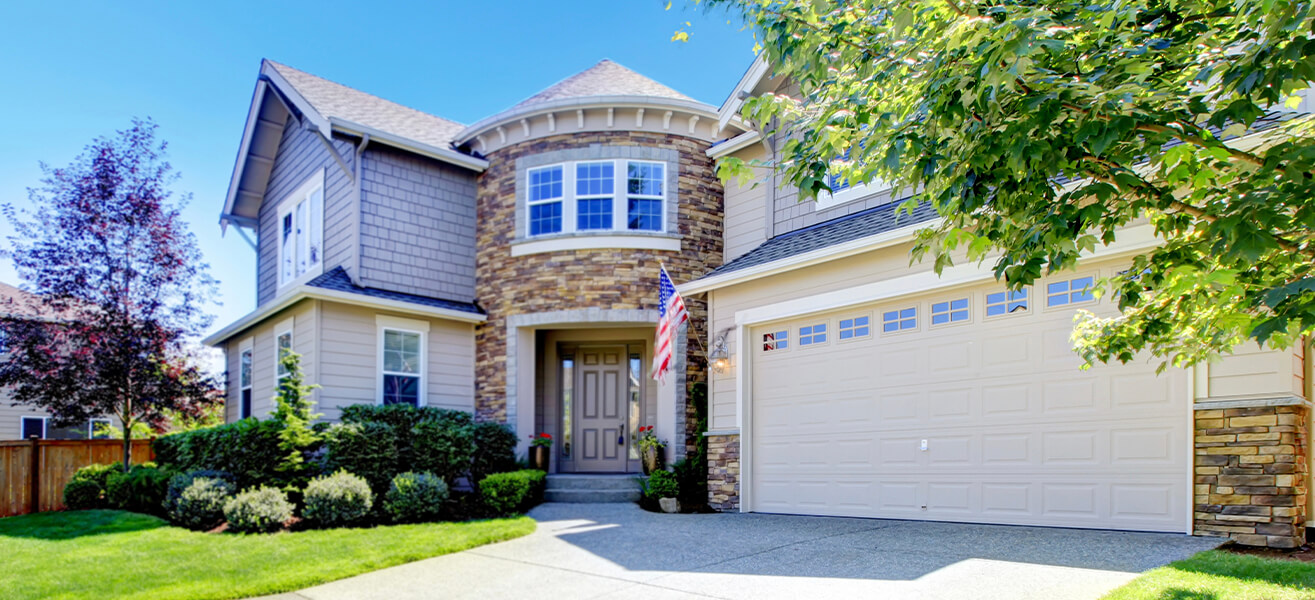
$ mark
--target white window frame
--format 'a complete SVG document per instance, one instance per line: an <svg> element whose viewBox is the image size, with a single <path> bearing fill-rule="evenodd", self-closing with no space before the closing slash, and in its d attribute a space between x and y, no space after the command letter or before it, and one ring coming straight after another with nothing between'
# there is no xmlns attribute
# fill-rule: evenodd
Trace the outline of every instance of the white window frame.
<svg viewBox="0 0 1315 600"><path fill-rule="evenodd" d="M108 427L112 426L113 423L111 419L105 418L91 418L88 423L88 431L87 438L88 440L99 439L95 437L95 428L97 423L103 423ZM98 438L101 439L109 439L107 438Z"/></svg>
<svg viewBox="0 0 1315 600"><path fill-rule="evenodd" d="M763 353L773 353L787 351L793 347L789 336L790 332L790 328L783 328L779 331L768 331L763 333L761 349ZM768 335L772 336L771 340L766 339ZM770 344L771 348L766 347Z"/></svg>
<svg viewBox="0 0 1315 600"><path fill-rule="evenodd" d="M657 235L669 233L670 225L668 218L671 195L669 181L671 164L664 161L644 160L621 158L611 158L567 161L541 165L526 169L524 198L525 204L523 224L524 240L542 239L566 235ZM580 164L612 163L613 169L612 223L610 228L594 229L578 229L578 205L580 200L605 197L601 195L577 195L577 169ZM629 166L633 164L659 165L662 169L662 195L628 194ZM638 199L659 200L662 208L660 212L661 226L658 230L638 229L628 229L628 202L631 197ZM547 200L531 201L529 191L530 173L559 167L562 171L563 192L561 197ZM562 228L559 232L531 234L531 206L560 202L562 206Z"/></svg>
<svg viewBox="0 0 1315 600"><path fill-rule="evenodd" d="M1098 271L1083 272L1061 278L1047 279L1041 287L1045 301L1045 310L1063 310L1077 306L1089 306L1095 304L1098 300L1093 293L1100 279ZM1072 281L1091 277L1090 292L1092 296L1090 299L1075 302L1071 300L1073 292ZM1051 304L1050 284L1064 282L1068 285L1068 290L1062 294L1070 300L1062 304ZM1059 294L1052 294L1058 297Z"/></svg>
<svg viewBox="0 0 1315 600"><path fill-rule="evenodd" d="M279 289L303 283L323 273L324 255L324 241L323 230L325 195L324 168L317 170L301 185L278 204L275 231L275 240L277 260L276 266ZM307 234L299 243L294 261L292 275L286 275L284 269L284 253L283 222L286 216L292 215L294 233L298 226L297 209L303 202L307 203ZM306 272L297 273L297 256L309 256L312 242L317 237L319 241L319 254L315 263L307 266ZM319 220L315 219L313 196L319 191Z"/></svg>
<svg viewBox="0 0 1315 600"><path fill-rule="evenodd" d="M49 422L49 418L40 416L20 416L20 436L26 428L25 421L30 419L39 420L43 423L42 424L40 439L47 439ZM22 439L28 439L26 436Z"/></svg>
<svg viewBox="0 0 1315 600"><path fill-rule="evenodd" d="M937 328L968 324L973 322L973 308L972 295L942 300L928 302L928 323L929 327ZM947 320L943 323L935 323L935 317L942 314L947 315ZM935 307L940 304L946 305L946 310L942 312L936 312ZM956 313L961 313L965 316L958 321L953 318ZM954 303L961 302L965 304L964 308L955 308Z"/></svg>
<svg viewBox="0 0 1315 600"><path fill-rule="evenodd" d="M277 388L282 379L288 375L285 373L281 373L281 352L279 344L279 339L284 335L289 336L289 350L295 353L295 346L296 340L294 330L295 321L292 317L279 323L275 328L273 350L274 373L275 377L275 387L277 393Z"/></svg>
<svg viewBox="0 0 1315 600"><path fill-rule="evenodd" d="M918 304L901 306L893 309L882 309L877 311L876 316L882 317L876 320L880 323L879 332L883 335L898 335L916 332L920 330L922 323L921 307ZM903 312L910 309L914 310L914 325L910 328L898 328L894 331L886 331L886 325L885 314L891 312L897 313L897 318L892 322L901 323L907 318L900 316Z"/></svg>
<svg viewBox="0 0 1315 600"><path fill-rule="evenodd" d="M837 323L835 337L837 343L845 343L870 338L876 329L875 323L871 313L865 313L849 315L841 318L837 318L836 323ZM867 318L867 325L859 325L855 324L847 329L843 327L842 323L847 320L854 321L862 318ZM860 335L855 334L847 338L842 337L842 332L848 330L853 331L866 327L867 333Z"/></svg>
<svg viewBox="0 0 1315 600"><path fill-rule="evenodd" d="M417 407L427 406L428 365L428 335L430 328L430 323L426 321L383 315L376 315L377 338L376 363L376 404L382 406L384 402L384 377L389 374L410 376L418 375L419 379L418 386ZM385 331L419 334L420 340L420 368L418 374L385 372L384 365Z"/></svg>
<svg viewBox="0 0 1315 600"><path fill-rule="evenodd" d="M254 339L246 338L239 343L238 378L238 405L237 416L238 420L250 417L253 407L248 407L247 411L243 411L243 396L245 392L253 390L254 378ZM246 381L242 381L243 373L243 355L251 355ZM254 394L252 394L252 404L254 404ZM277 353L277 335L275 341Z"/></svg>
<svg viewBox="0 0 1315 600"><path fill-rule="evenodd" d="M823 320L807 325L800 325L797 329L796 345L801 348L827 345L832 337L828 320ZM804 333L805 328L809 329L809 334ZM820 332L816 330L819 326L822 328ZM809 341L805 343L804 338L807 337ZM818 335L823 339L817 340Z"/></svg>
<svg viewBox="0 0 1315 600"><path fill-rule="evenodd" d="M1036 298L1031 286L1025 286L1017 290L1006 289L996 291L983 293L983 318L990 320L1026 315L1032 312ZM1024 305L1021 310L1009 311L1009 305L1018 303L1019 299L1013 299L1012 294L1020 291L1024 292L1025 296L1022 300ZM999 305L1003 306L1006 311L997 315L989 314L990 307ZM990 297L996 294L1005 294L1005 299L1001 302L991 303Z"/></svg>

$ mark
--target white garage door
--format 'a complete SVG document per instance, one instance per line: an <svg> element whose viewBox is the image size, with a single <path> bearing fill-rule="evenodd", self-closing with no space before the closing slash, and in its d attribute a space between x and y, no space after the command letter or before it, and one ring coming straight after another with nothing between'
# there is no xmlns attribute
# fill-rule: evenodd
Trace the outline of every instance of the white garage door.
<svg viewBox="0 0 1315 600"><path fill-rule="evenodd" d="M747 414L750 437L747 507L761 512L1040 525L1158 531L1185 531L1189 509L1188 390L1185 372L1175 369L1157 377L1154 363L1096 367L1083 372L1069 341L1075 304L1094 307L1082 294L1038 284L1025 300L1003 298L998 287L940 294L786 321L752 329L751 406Z"/></svg>

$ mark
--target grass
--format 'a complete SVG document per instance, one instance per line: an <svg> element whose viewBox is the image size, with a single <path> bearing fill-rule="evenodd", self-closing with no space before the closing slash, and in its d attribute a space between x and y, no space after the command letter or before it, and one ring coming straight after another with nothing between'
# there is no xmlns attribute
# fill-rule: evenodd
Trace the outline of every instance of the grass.
<svg viewBox="0 0 1315 600"><path fill-rule="evenodd" d="M1214 550L1200 553L1190 558L1150 571L1106 596L1104 600L1268 600L1315 599L1315 563L1257 557Z"/></svg>
<svg viewBox="0 0 1315 600"><path fill-rule="evenodd" d="M389 526L365 529L314 530L263 535L206 534L173 527L160 519L135 513L103 510L45 513L0 519L0 599L13 600L33 598L102 599L227 599L286 592L383 568L526 535L536 528L528 517L469 522Z"/></svg>

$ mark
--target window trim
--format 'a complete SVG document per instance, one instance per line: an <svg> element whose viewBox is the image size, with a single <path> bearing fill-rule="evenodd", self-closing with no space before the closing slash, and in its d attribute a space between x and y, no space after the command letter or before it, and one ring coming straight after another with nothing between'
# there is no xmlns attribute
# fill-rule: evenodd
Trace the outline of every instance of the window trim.
<svg viewBox="0 0 1315 600"><path fill-rule="evenodd" d="M295 318L289 318L277 324L274 330L273 344L274 382L275 391L277 394L277 389L280 382L288 374L284 373L280 373L281 351L279 345L279 338L286 334L289 336L289 350L295 352L296 339L294 330Z"/></svg>
<svg viewBox="0 0 1315 600"><path fill-rule="evenodd" d="M375 403L380 406L384 405L384 376L390 373L384 370L384 354L385 332L390 331L419 334L420 339L419 349L420 355L420 364L417 400L417 407L424 407L428 405L427 393L429 358L428 348L430 324L426 321L381 315L376 315L377 346L376 353L376 386ZM404 373L392 373L400 375L412 375Z"/></svg>
<svg viewBox="0 0 1315 600"><path fill-rule="evenodd" d="M903 305L897 308L891 309L879 309L875 313L883 318L879 320L880 326L879 330L882 336L891 335L898 335L919 332L922 327L922 320L920 312L920 304L916 303L909 305ZM886 331L885 313L892 312L897 313L896 323L902 322L905 319L897 314L912 308L915 312L913 317L915 322L912 328L900 328L894 331Z"/></svg>
<svg viewBox="0 0 1315 600"><path fill-rule="evenodd" d="M1000 290L984 292L982 296L983 300L983 310L982 315L984 320L996 320L1019 316L1025 316L1033 312L1036 297L1033 291L1033 286L1024 286L1018 290L1011 290L1007 288ZM990 315L988 311L995 304L988 301L991 295L1001 293L1006 295L1003 304L1006 312L996 315ZM1009 296L1016 291L1022 291L1026 293L1024 309L1017 311L1009 311L1008 305L1017 301Z"/></svg>
<svg viewBox="0 0 1315 600"><path fill-rule="evenodd" d="M281 200L276 207L275 236L276 264L276 289L282 289L304 283L323 273L324 257L324 237L323 233L324 207L326 202L325 169L321 167L310 175L301 185ZM313 219L313 214L307 215L309 231L304 245L307 252L311 239L315 237L313 233L318 227L320 244L320 256L316 264L308 266L307 271L301 274L294 273L289 279L284 280L283 261L283 219L292 213L295 227L295 209L303 201L308 201L317 190L320 192L320 219L318 223ZM313 210L308 205L308 211Z"/></svg>
<svg viewBox="0 0 1315 600"><path fill-rule="evenodd" d="M671 195L668 178L671 166L669 162L660 160L621 158L578 159L554 162L525 169L524 191L517 194L524 202L523 235L518 237L517 241L537 241L559 237L582 236L660 236L669 234L671 227L668 217ZM607 195L579 195L577 188L577 170L580 165L610 163L613 168L612 217L611 227L596 229L578 229L578 205L581 200L603 198ZM634 199L660 200L662 208L659 212L661 228L654 230L629 228L629 170L629 164L659 165L662 169L662 195L635 194ZM531 201L529 191L531 173L560 167L562 174L562 196L548 200ZM532 211L531 207L560 201L562 208L562 228L556 232L531 234Z"/></svg>
<svg viewBox="0 0 1315 600"><path fill-rule="evenodd" d="M113 421L111 419L102 417L94 417L88 420L88 429L87 440L105 439L112 439L110 438L99 438L95 437L95 426L97 422L105 423L108 427L113 425Z"/></svg>
<svg viewBox="0 0 1315 600"><path fill-rule="evenodd" d="M800 348L809 348L829 345L833 332L830 327L830 319L822 319L806 324L802 324L795 327L796 331L796 345ZM810 340L807 344L803 342L805 335L802 330L809 327L810 333L807 335ZM817 327L822 327L820 334L824 338L820 341L813 341L820 333L813 330Z"/></svg>
<svg viewBox="0 0 1315 600"><path fill-rule="evenodd" d="M26 421L30 419L34 420L38 420L42 422L41 433L39 439L43 440L47 439L49 422L49 417L41 416L34 416L26 415L24 416L20 416L20 434L25 440L30 438L22 435L26 428L25 420Z"/></svg>
<svg viewBox="0 0 1315 600"><path fill-rule="evenodd" d="M253 392L254 384L254 339L249 337L239 342L238 381L238 405L237 416L238 420L250 417L253 410L254 393L252 393L252 403L244 402L243 392ZM250 354L248 379L245 383L242 381L243 355ZM277 345L277 335L275 339Z"/></svg>
<svg viewBox="0 0 1315 600"><path fill-rule="evenodd" d="M860 313L852 313L846 316L837 318L836 321L835 339L837 344L854 342L874 337L876 326L871 311L865 311ZM845 330L840 323L846 320L854 320L865 317L869 320L866 325L856 325L849 329L856 329L860 327L866 327L868 331L862 335L854 335L848 338L841 338L841 332Z"/></svg>
<svg viewBox="0 0 1315 600"><path fill-rule="evenodd" d="M1091 270L1079 272L1060 278L1047 278L1042 286L1045 300L1044 310L1048 311L1057 310L1064 310L1074 307L1079 307L1095 305L1099 300L1094 293L1095 288L1100 280L1099 270ZM1057 305L1052 305L1050 301L1051 295L1048 287L1053 283L1066 282L1070 288L1064 294L1071 299L1073 292L1072 281L1088 277L1092 279L1091 287L1092 293L1092 299L1075 302L1071 301Z"/></svg>
<svg viewBox="0 0 1315 600"><path fill-rule="evenodd" d="M954 297L944 300L936 300L928 302L928 317L927 322L929 327L937 329L947 327L970 324L974 322L973 305L973 298L974 294L969 294L959 297ZM949 317L947 321L939 324L934 322L934 317L938 314L943 314L934 312L934 307L938 304L947 304L947 310L943 313ZM966 313L966 317L960 321L953 320L953 313L960 312ZM966 302L966 307L962 309L955 309L953 303L960 301Z"/></svg>

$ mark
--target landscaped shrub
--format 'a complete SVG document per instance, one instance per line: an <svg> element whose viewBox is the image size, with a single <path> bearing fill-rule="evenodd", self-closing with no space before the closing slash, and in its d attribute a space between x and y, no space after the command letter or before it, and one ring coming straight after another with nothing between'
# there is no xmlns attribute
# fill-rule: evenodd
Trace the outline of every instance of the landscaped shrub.
<svg viewBox="0 0 1315 600"><path fill-rule="evenodd" d="M398 470L398 458L396 436L393 427L383 423L367 422L337 425L328 429L325 434L326 450L325 463L329 470L346 470L365 479L377 496L384 494Z"/></svg>
<svg viewBox="0 0 1315 600"><path fill-rule="evenodd" d="M655 499L678 497L680 489L678 480L675 474L669 471L663 470L659 470L651 473L644 487L644 496Z"/></svg>
<svg viewBox="0 0 1315 600"><path fill-rule="evenodd" d="M498 423L486 422L474 425L474 451L469 471L472 486L478 485L479 481L493 473L505 472L514 469L516 465L515 449L517 441L515 433L508 426Z"/></svg>
<svg viewBox="0 0 1315 600"><path fill-rule="evenodd" d="M340 420L345 424L361 424L374 423L386 425L393 429L396 442L397 465L412 465L414 458L414 437L416 426L428 422L435 422L448 427L470 426L473 422L472 416L466 412L430 407L416 407L408 405L379 405L357 404L344 408Z"/></svg>
<svg viewBox="0 0 1315 600"><path fill-rule="evenodd" d="M154 440L153 447L157 464L183 472L202 470L217 470L232 474L234 484L241 488L264 484L284 485L283 477L277 472L281 426L277 422L269 420L264 421L248 418L230 424L168 435Z"/></svg>
<svg viewBox="0 0 1315 600"><path fill-rule="evenodd" d="M107 481L106 496L110 506L122 510L158 516L164 514L164 503L171 479L175 473L171 470L158 468L152 462L133 466L129 472L118 471L110 475Z"/></svg>
<svg viewBox="0 0 1315 600"><path fill-rule="evenodd" d="M339 471L331 475L311 479L304 490L303 500L304 506L302 516L320 526L330 527L343 526L361 521L368 515L374 503L374 496L366 480L347 471Z"/></svg>
<svg viewBox="0 0 1315 600"><path fill-rule="evenodd" d="M444 418L420 422L411 431L413 458L409 463L404 462L399 464L413 466L416 471L430 472L446 481L453 481L469 472L475 449L474 427L467 419L465 423L457 419Z"/></svg>
<svg viewBox="0 0 1315 600"><path fill-rule="evenodd" d="M262 486L241 492L226 502L224 506L224 515L230 530L241 533L261 533L277 531L292 517L293 507L282 490L268 486Z"/></svg>
<svg viewBox="0 0 1315 600"><path fill-rule="evenodd" d="M122 472L122 466L116 463L102 465L98 464L88 465L77 470L71 478L64 491L64 504L71 510L87 510L107 507L106 491L109 477L114 474ZM73 490L70 496L70 486Z"/></svg>
<svg viewBox="0 0 1315 600"><path fill-rule="evenodd" d="M176 475L170 480L169 488L164 505L167 518L174 524L190 529L203 531L213 528L223 521L225 504L233 498L234 488L230 482L212 472L195 472Z"/></svg>
<svg viewBox="0 0 1315 600"><path fill-rule="evenodd" d="M442 510L442 506L449 496L449 487L442 479L430 473L422 473L406 472L395 477L384 500L384 510L394 522L405 523L426 522L438 520Z"/></svg>
<svg viewBox="0 0 1315 600"><path fill-rule="evenodd" d="M488 476L480 482L479 493L484 506L492 513L498 515L506 515L524 512L541 502L547 475L543 471L533 470L521 470L504 473L496 473Z"/></svg>

